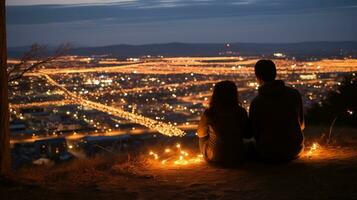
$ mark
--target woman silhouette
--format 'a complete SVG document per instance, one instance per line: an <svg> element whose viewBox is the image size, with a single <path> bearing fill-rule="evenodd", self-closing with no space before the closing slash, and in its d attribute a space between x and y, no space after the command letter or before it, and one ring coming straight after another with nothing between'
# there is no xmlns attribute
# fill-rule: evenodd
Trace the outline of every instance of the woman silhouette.
<svg viewBox="0 0 357 200"><path fill-rule="evenodd" d="M200 149L206 161L210 162L226 164L234 164L243 161L244 157L243 138L247 138L250 137L250 131L248 117L246 110L240 105L237 87L233 81L221 81L216 84L208 107L204 112L199 123L197 134L199 138L199 143Z"/></svg>

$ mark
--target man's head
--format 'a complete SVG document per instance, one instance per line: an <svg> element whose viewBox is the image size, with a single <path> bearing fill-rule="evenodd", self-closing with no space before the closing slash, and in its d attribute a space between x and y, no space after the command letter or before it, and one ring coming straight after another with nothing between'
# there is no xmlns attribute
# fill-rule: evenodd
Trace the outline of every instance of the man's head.
<svg viewBox="0 0 357 200"><path fill-rule="evenodd" d="M259 60L255 65L255 74L260 85L265 84L263 83L274 81L276 77L276 67L273 61L269 60Z"/></svg>

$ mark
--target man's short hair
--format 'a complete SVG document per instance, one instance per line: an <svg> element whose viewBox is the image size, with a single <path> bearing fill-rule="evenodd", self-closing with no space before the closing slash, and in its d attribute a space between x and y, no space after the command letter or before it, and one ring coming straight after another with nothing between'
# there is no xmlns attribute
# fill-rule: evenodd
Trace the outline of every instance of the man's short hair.
<svg viewBox="0 0 357 200"><path fill-rule="evenodd" d="M273 61L271 60L259 60L255 65L255 73L256 77L264 81L265 82L267 82L275 80L276 76L276 67Z"/></svg>

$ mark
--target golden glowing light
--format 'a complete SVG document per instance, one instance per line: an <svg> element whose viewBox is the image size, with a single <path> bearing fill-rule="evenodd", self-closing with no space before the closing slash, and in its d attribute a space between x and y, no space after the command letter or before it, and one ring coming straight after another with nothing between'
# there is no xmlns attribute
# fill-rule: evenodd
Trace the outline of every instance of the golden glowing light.
<svg viewBox="0 0 357 200"><path fill-rule="evenodd" d="M257 58L236 56L198 57L175 57L169 58L163 57L129 58L125 61L121 61L115 58L100 58L99 61L90 57L66 56L60 59L62 63L75 62L76 64L63 67L56 64L42 67L24 75L26 82L30 86L29 90L17 90L22 87L19 81L11 82L18 87L9 93L13 97L24 99L19 102L12 100L10 113L16 118L22 120L32 120L32 114L23 114L21 109L36 107L43 108L54 116L66 114L70 121L79 120L83 121L96 130L90 133L74 132L63 133L65 137L72 139L88 135L103 135L107 136L126 133L133 134L158 132L168 136L183 136L187 133L183 130L194 130L203 108L208 106L210 97L215 83L224 79L231 79L240 84L239 93L249 93L259 88L255 78L253 65L257 62ZM302 90L307 103L321 103L325 90L333 90L337 85L341 85L339 78L340 74L351 73L355 77L357 66L357 59L347 58L343 59L325 59L307 62L290 59L274 59L281 78L286 80L287 84ZM11 140L12 143L20 141L27 141L57 137L63 134L55 131L55 134L48 134L36 133L30 138L24 136ZM115 121L114 125L108 124L98 116L90 114L86 116L81 113L90 113L92 112L102 112L110 116L111 120ZM320 153L318 147L306 147L304 154L315 154ZM180 149L174 144L170 150L164 150L165 155L170 155ZM245 108L249 108L250 98L242 99ZM78 107L62 109L56 106L76 105ZM194 156L190 153L183 151L183 159ZM275 57L285 57L285 52L276 52ZM160 159L164 165L172 162L169 160L163 160L160 153ZM130 132L121 124L130 123ZM346 114L353 115L355 110L348 110ZM179 114L182 118L175 117L171 118L171 114ZM319 74L330 74L327 79ZM185 163L177 157L178 163ZM291 77L292 74L300 76Z"/></svg>
<svg viewBox="0 0 357 200"><path fill-rule="evenodd" d="M321 146L317 143L315 142L311 145L312 146L307 149L309 149L307 153L307 155L310 159L315 153L316 155L316 153L320 148L321 150Z"/></svg>
<svg viewBox="0 0 357 200"><path fill-rule="evenodd" d="M172 149L168 148L164 149L162 155L159 156L159 154L152 151L149 152L149 158L153 159L154 161L158 161L159 159L159 163L163 166L180 166L196 164L202 163L204 161L203 156L204 155L198 154L194 156L190 156L191 154L186 150L182 149L181 143L180 145L179 143L174 146L177 148ZM162 159L160 161L159 157L160 158Z"/></svg>
<svg viewBox="0 0 357 200"><path fill-rule="evenodd" d="M112 114L111 115L123 118L157 131L162 134L168 136L183 136L187 134L180 129L170 124L161 121L157 121L131 112L127 112L121 109L109 106L99 103L87 100L68 90L53 79L49 75L45 74L39 74L39 76L44 76L50 84L54 85L60 89L65 93L68 98L72 99L82 105L91 108L104 112ZM70 114L69 110L66 114Z"/></svg>

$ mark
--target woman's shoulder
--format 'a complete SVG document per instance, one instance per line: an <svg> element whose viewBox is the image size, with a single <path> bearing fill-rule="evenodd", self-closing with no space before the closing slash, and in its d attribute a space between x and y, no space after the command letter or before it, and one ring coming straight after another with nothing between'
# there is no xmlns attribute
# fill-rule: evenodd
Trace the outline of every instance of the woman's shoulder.
<svg viewBox="0 0 357 200"><path fill-rule="evenodd" d="M202 115L206 116L206 117L212 114L212 109L210 108L206 108L203 113Z"/></svg>
<svg viewBox="0 0 357 200"><path fill-rule="evenodd" d="M239 105L237 108L237 111L241 114L247 114L247 110L243 107Z"/></svg>
<svg viewBox="0 0 357 200"><path fill-rule="evenodd" d="M236 117L237 116L247 116L247 112L245 108L241 106L237 106L230 109L223 109L216 111L214 109L210 108L205 109L204 113L203 111L203 116L205 116L207 118L214 118L216 116Z"/></svg>
<svg viewBox="0 0 357 200"><path fill-rule="evenodd" d="M227 112L223 110L218 110L211 107L210 107L206 109L205 110L203 113L202 117L207 119L207 123L214 123L214 121L215 121L219 118L221 118L227 115Z"/></svg>

